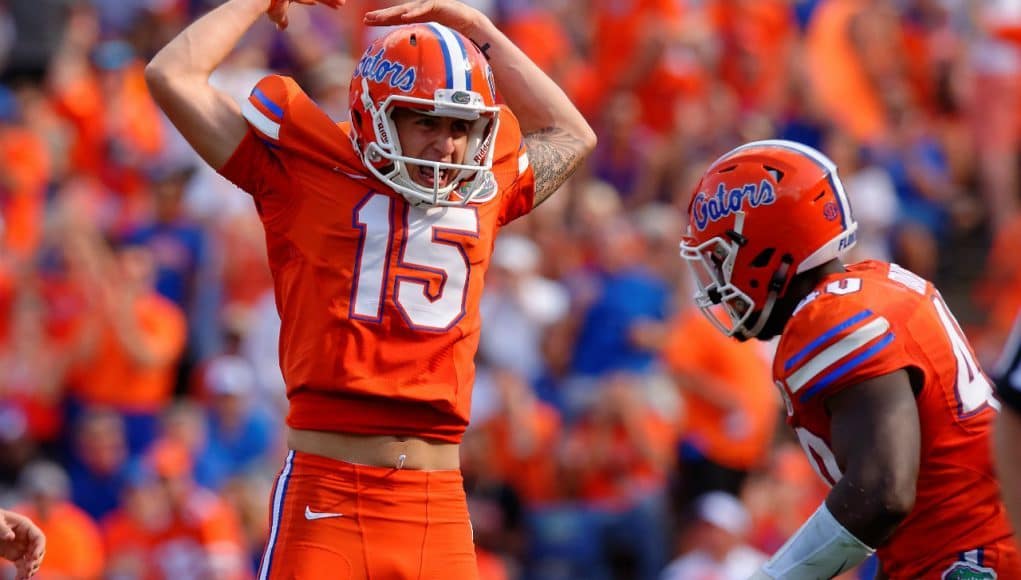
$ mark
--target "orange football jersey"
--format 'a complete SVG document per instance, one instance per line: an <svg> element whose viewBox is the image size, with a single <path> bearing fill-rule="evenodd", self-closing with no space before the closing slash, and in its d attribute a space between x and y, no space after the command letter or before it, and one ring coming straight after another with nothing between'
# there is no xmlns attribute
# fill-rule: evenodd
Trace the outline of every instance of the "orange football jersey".
<svg viewBox="0 0 1021 580"><path fill-rule="evenodd" d="M830 448L830 422L823 400L844 388L901 369L914 369L924 383L916 398L921 428L921 451L915 508L878 552L885 571L893 578L921 578L942 572L964 553L1007 539L1012 535L993 469L988 437L996 410L990 382L975 361L974 352L933 284L896 265L870 261L847 267L846 273L827 277L801 304L784 330L774 363L774 376L787 404L788 420L819 475L831 485L841 478L841 471Z"/></svg>
<svg viewBox="0 0 1021 580"><path fill-rule="evenodd" d="M502 108L490 186L498 190L490 202L448 207L415 207L368 173L349 139L350 125L331 121L291 79L272 75L259 82L242 109L251 130L220 173L253 196L264 225L277 305L281 317L280 358L290 404L288 424L294 428L355 433L418 436L458 442L467 424L480 326L479 301L497 230L532 209L535 182L517 122L509 110Z"/></svg>

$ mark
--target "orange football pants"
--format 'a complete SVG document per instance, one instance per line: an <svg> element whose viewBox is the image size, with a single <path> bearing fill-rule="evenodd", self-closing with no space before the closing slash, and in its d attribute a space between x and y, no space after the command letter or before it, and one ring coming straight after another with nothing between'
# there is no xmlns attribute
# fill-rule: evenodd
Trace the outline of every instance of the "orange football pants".
<svg viewBox="0 0 1021 580"><path fill-rule="evenodd" d="M457 470L425 471L356 465L315 455L290 451L276 481L271 497L270 534L259 571L259 580L322 579L338 580L477 579L478 575L471 529L461 474Z"/></svg>

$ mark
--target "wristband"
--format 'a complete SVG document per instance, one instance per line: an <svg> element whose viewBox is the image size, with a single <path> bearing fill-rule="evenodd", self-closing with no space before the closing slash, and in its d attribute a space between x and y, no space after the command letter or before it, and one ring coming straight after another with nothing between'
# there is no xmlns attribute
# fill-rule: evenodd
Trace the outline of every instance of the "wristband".
<svg viewBox="0 0 1021 580"><path fill-rule="evenodd" d="M828 579L854 567L874 553L874 549L864 544L835 519L824 503L779 550L763 565L758 578L764 577L788 580L807 580Z"/></svg>

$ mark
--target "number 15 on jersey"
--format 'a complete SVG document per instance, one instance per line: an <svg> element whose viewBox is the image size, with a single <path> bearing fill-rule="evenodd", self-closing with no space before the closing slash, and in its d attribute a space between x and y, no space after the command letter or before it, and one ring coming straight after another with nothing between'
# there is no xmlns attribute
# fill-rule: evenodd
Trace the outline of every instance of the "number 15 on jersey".
<svg viewBox="0 0 1021 580"><path fill-rule="evenodd" d="M352 225L362 232L355 264L351 308L351 318L372 322L381 322L387 290L391 292L401 315L412 329L430 331L444 331L457 324L464 315L471 264L462 239L466 237L477 238L479 230L478 211L472 207L446 207L420 208L406 205L397 217L393 214L393 198L373 191L356 205ZM403 272L414 272L395 276L392 288L387 287L392 253L399 251L398 262ZM430 280L440 279L438 292L430 290ZM401 228L396 226L394 219L404 220ZM397 233L404 231L403 239Z"/></svg>

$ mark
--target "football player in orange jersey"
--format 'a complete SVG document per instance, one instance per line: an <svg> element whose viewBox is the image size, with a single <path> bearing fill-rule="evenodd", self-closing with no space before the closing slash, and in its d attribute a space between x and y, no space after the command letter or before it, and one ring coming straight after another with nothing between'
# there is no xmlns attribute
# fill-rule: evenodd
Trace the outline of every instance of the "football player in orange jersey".
<svg viewBox="0 0 1021 580"><path fill-rule="evenodd" d="M271 76L261 80L241 107L208 84L209 75L263 12L285 27L287 0L230 0L190 25L153 58L145 74L154 98L205 161L252 196L264 225L281 322L280 359L289 399L288 454L273 491L270 535L259 578L476 578L477 570L459 464L458 443L467 424L480 326L479 301L497 230L555 193L595 145L594 133L563 92L480 12L453 0L411 1L364 15L367 25L401 25L372 43L356 66L350 86L350 122L333 123L289 77ZM495 81L500 80L505 107L497 103ZM321 0L336 8L345 0Z"/></svg>
<svg viewBox="0 0 1021 580"><path fill-rule="evenodd" d="M855 243L856 223L832 161L816 150L794 142L773 140L749 143L724 154L706 170L689 205L689 229L681 244L681 253L697 277L696 303L721 331L740 340L780 337L773 365L774 378L786 404L788 420L819 475L832 486L825 502L753 577L759 578L810 579L834 577L878 552L883 577L907 579L1021 578L1021 563L991 463L989 434L998 406L988 381L955 319L932 284L894 264L870 261L844 266L839 257Z"/></svg>

